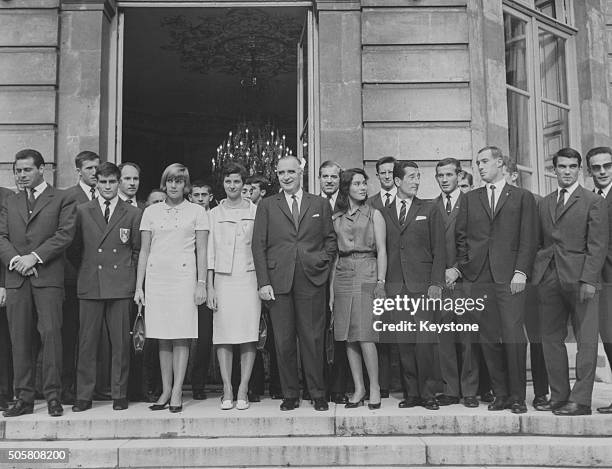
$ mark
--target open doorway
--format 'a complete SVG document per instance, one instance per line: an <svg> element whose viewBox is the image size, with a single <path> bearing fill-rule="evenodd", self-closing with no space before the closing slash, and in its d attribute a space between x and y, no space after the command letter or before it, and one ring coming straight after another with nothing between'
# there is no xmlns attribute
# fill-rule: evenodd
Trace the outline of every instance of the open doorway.
<svg viewBox="0 0 612 469"><path fill-rule="evenodd" d="M312 152L303 151L308 141L308 102L314 99L304 90L305 82L303 78L309 62L299 44L304 41L307 19L312 17L304 7L270 7L266 8L129 8L124 10L122 23L122 85L119 108L121 117L116 160L137 162L142 168L140 198L158 185L162 171L170 163L181 162L189 168L192 177L214 182L213 163L218 147L226 142L229 132L235 132L241 123L248 123L252 133L257 126L275 129L276 136L285 136L285 144L295 154L312 158Z"/></svg>

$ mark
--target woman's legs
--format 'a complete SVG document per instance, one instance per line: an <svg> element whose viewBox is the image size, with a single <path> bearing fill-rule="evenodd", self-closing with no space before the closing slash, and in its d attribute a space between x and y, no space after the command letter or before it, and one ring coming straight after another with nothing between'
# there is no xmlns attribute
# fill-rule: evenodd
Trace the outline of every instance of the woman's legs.
<svg viewBox="0 0 612 469"><path fill-rule="evenodd" d="M170 406L178 406L182 405L182 389L189 356L189 347L190 339L174 339L172 342L172 363L174 374L174 381L172 389Z"/></svg>
<svg viewBox="0 0 612 469"><path fill-rule="evenodd" d="M223 383L223 401L228 400L233 400L233 394L231 376L232 376L233 344L219 344L217 347L217 355L219 363L220 371Z"/></svg>
<svg viewBox="0 0 612 469"><path fill-rule="evenodd" d="M160 368L162 383L162 392L158 399L157 404L163 405L170 399L172 391L173 373L173 357L172 340L158 339Z"/></svg>
<svg viewBox="0 0 612 469"><path fill-rule="evenodd" d="M359 402L364 397L366 392L364 383L362 366L362 362L359 344L358 342L347 342L346 344L347 348L347 355L350 368L354 383L354 393L349 402L354 403Z"/></svg>
<svg viewBox="0 0 612 469"><path fill-rule="evenodd" d="M378 367L378 358L376 346L373 342L361 342L360 344L363 357L369 378L370 394L370 403L375 404L379 403L381 399L380 395L380 391Z"/></svg>
<svg viewBox="0 0 612 469"><path fill-rule="evenodd" d="M237 396L237 400L248 400L247 393L248 395L248 386L256 355L256 343L253 342L240 344L240 363L241 367L240 374L241 378Z"/></svg>

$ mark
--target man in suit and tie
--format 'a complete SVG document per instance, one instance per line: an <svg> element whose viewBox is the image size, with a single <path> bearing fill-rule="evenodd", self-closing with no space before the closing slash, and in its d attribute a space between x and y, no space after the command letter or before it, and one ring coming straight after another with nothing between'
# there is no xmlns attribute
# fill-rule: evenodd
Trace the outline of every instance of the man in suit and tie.
<svg viewBox="0 0 612 469"><path fill-rule="evenodd" d="M12 417L32 413L34 400L35 361L32 355L32 343L35 327L40 334L42 345L42 365L43 393L48 404L48 411L51 416L61 416L63 412L61 402L61 375L62 349L61 336L64 277L65 251L73 240L75 229L75 204L64 191L56 190L44 181L44 159L38 151L26 148L15 155L14 170L20 185L25 191L9 198L0 210L0 259L6 267L7 315L12 345L15 389L17 401L2 415Z"/></svg>
<svg viewBox="0 0 612 469"><path fill-rule="evenodd" d="M275 332L277 355L284 399L280 406L281 410L292 410L299 406L299 383L297 367L297 349L296 336L299 337L301 356L309 392L314 401L315 410L328 411L328 404L325 398L325 385L323 367L325 320L325 291L332 263L337 253L337 243L331 217L330 204L323 198L304 192L301 187L303 172L298 159L292 156L285 156L278 160L277 173L281 188L281 192L262 201L258 207L254 225L252 248L261 299L270 302L270 314Z"/></svg>
<svg viewBox="0 0 612 469"><path fill-rule="evenodd" d="M503 156L500 148L489 146L480 150L477 155L477 167L485 186L467 193L456 220L456 267L450 274L450 282L460 277L467 283L474 298L487 296L485 310L481 312L480 329L481 346L496 398L487 408L492 411L508 409L517 414L526 412L525 396L526 392L526 342L524 327L525 290L527 279L531 272L536 249L536 207L534 197L529 191L506 184L503 174Z"/></svg>
<svg viewBox="0 0 612 469"><path fill-rule="evenodd" d="M468 333L463 333L450 331L441 333L439 337L439 351L441 375L444 383L444 394L436 399L441 406L459 403L460 397L463 396L463 404L467 407L478 407L479 403L476 397L479 380L478 357L472 348L473 337ZM446 263L445 280L447 274L451 278L456 261L455 226L457 215L465 197L458 186L459 176L462 171L460 162L454 158L446 158L438 162L436 166L436 179L442 192L434 201L440 212L445 228L446 252ZM463 315L458 315L453 311L441 312L440 322L444 324L451 323L461 323L468 318ZM460 294L455 288L456 281L445 284L444 295L452 298ZM457 346L461 346L461 354L457 353ZM457 366L461 357L461 366Z"/></svg>
<svg viewBox="0 0 612 469"><path fill-rule="evenodd" d="M76 359L79 324L78 300L76 291L77 273L77 267L68 259L65 269L65 283L64 287L65 295L63 307L62 341L63 349L62 384L62 403L66 405L73 405L75 400L76 368ZM67 189L67 193L75 202L77 206L98 197L96 186L96 170L101 161L99 155L91 151L81 151L75 158L75 167L79 178L77 184Z"/></svg>
<svg viewBox="0 0 612 469"><path fill-rule="evenodd" d="M77 400L72 410L77 413L91 408L96 379L96 364L100 332L104 325L109 331L112 358L111 389L114 410L123 410L128 408L127 393L130 350L130 312L135 285L137 264L140 247L140 229L141 210L120 201L117 194L121 172L113 163L105 162L96 171L97 185L100 197L77 207L76 233L71 255L80 260L77 288L80 306L79 353L77 373Z"/></svg>
<svg viewBox="0 0 612 469"><path fill-rule="evenodd" d="M446 263L444 226L438 209L433 202L421 200L416 196L420 182L420 173L417 164L411 161L397 161L394 166L394 182L397 188L395 201L382 210L387 229L386 236L388 262L386 277L386 292L389 299L398 296L441 298ZM430 410L440 409L435 397L434 345L431 335L417 331L406 340L398 340L404 392L404 398L399 404L400 409L421 405ZM421 310L414 312L412 319L418 321L423 320L436 322L430 311ZM407 320L406 312L395 312L397 320Z"/></svg>
<svg viewBox="0 0 612 469"><path fill-rule="evenodd" d="M0 412L8 409L8 401L13 400L13 377L12 362L11 345L6 312L5 265L0 266ZM5 201L10 197L15 195L13 191L4 187L0 187L0 207L5 204Z"/></svg>
<svg viewBox="0 0 612 469"><path fill-rule="evenodd" d="M609 237L608 249L602 272L602 287L599 300L599 331L608 361L612 365L612 190L612 147L595 147L588 151L585 158L589 172L593 179L594 185L594 192L605 199L608 213ZM608 406L597 408L598 413L612 414L612 403Z"/></svg>
<svg viewBox="0 0 612 469"><path fill-rule="evenodd" d="M539 247L533 268L533 282L538 285L542 342L552 397L548 403L537 407L537 410L551 410L558 416L591 415L591 401L597 361L599 310L599 289L601 285L601 272L608 253L609 228L606 202L603 197L582 187L578 180L581 169L581 154L572 148L562 148L553 157L553 166L557 179L558 188L543 199L539 206ZM575 385L570 389L567 349L564 342L567 335L568 318L571 318L577 344Z"/></svg>
<svg viewBox="0 0 612 469"><path fill-rule="evenodd" d="M119 165L119 168L121 172L121 177L118 194L120 199L125 202L141 209L143 211L146 206L137 200L136 196L139 188L141 168L136 163L130 162L125 162Z"/></svg>

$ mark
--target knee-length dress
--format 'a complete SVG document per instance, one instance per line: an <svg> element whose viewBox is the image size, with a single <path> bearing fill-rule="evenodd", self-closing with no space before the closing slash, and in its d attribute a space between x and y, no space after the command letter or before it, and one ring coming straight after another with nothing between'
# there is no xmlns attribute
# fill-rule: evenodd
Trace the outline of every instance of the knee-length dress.
<svg viewBox="0 0 612 469"><path fill-rule="evenodd" d="M339 258L336 267L333 285L334 297L333 311L334 315L334 335L336 341L363 342L378 342L378 333L373 330L373 294L377 279L377 271L376 248L373 219L375 209L365 204L360 206L352 213L345 213L334 218L334 226L337 236Z"/></svg>
<svg viewBox="0 0 612 469"><path fill-rule="evenodd" d="M210 211L210 230L208 254L208 267L215 270L214 284L217 300L217 309L213 314L213 344L239 344L258 341L259 329L261 303L258 294L257 281L251 248L254 221L257 207L249 201L249 208L228 208L224 199L219 205Z"/></svg>
<svg viewBox="0 0 612 469"><path fill-rule="evenodd" d="M198 310L195 300L195 290L197 282L195 231L209 231L208 215L204 208L185 200L174 208L164 202L152 205L146 208L143 214L140 230L151 232L151 246L146 268L145 281L145 324L147 337L161 339L198 338Z"/></svg>

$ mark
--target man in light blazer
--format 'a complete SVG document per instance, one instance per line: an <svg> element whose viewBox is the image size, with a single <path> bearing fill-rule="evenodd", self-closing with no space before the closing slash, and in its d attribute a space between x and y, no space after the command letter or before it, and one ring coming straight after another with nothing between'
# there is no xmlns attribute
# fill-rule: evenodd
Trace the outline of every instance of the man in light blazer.
<svg viewBox="0 0 612 469"><path fill-rule="evenodd" d="M602 197L582 187L578 180L581 168L581 154L572 148L562 148L553 157L553 165L559 188L543 199L539 206L539 247L533 268L533 282L537 284L540 306L540 321L544 354L552 396L548 403L535 407L539 410L552 410L557 416L591 415L591 401L597 361L599 312L598 305L602 268L607 256L609 232L606 202ZM576 366L576 382L570 390L568 359L564 341L567 335L568 318L571 318L577 343Z"/></svg>
<svg viewBox="0 0 612 469"><path fill-rule="evenodd" d="M120 200L117 194L121 172L113 163L105 162L98 167L96 175L100 197L77 207L76 233L71 255L80 260L78 272L77 291L80 303L79 356L77 368L77 398L72 410L76 413L91 408L96 379L96 366L100 333L104 323L109 332L111 347L111 390L114 411L128 408L127 394L130 351L130 310L135 287L136 269L140 247L140 210Z"/></svg>
<svg viewBox="0 0 612 469"><path fill-rule="evenodd" d="M536 207L533 195L524 189L508 185L503 176L503 155L500 149L494 146L487 146L477 153L477 167L485 186L467 193L458 213L456 224L456 265L450 275L451 282L461 277L474 297L486 298L485 310L477 313L481 316L479 321L481 346L496 398L487 408L491 411L509 409L515 414L526 413L526 338L524 332L524 312L527 280L530 275L536 250Z"/></svg>
<svg viewBox="0 0 612 469"><path fill-rule="evenodd" d="M298 159L292 156L280 158L276 168L282 192L265 199L259 204L255 220L252 247L260 297L264 301L268 301L276 340L276 348L283 395L281 410L292 410L299 406L299 387L296 336L299 337L301 355L308 388L316 410L328 411L328 404L325 398L325 385L323 367L325 320L325 290L332 262L337 254L337 241L332 222L330 205L325 199L305 192L300 188L303 172Z"/></svg>
<svg viewBox="0 0 612 469"><path fill-rule="evenodd" d="M44 181L44 159L38 151L26 148L15 155L14 170L19 186L25 190L7 200L0 210L0 259L6 267L7 314L12 346L14 370L14 381L17 401L2 415L12 417L32 413L34 400L35 361L32 355L32 342L35 328L39 332L42 344L42 390L48 405L49 414L55 417L63 415L61 403L61 380L62 346L61 336L64 277L65 251L72 242L75 229L75 204L64 191L56 190Z"/></svg>

